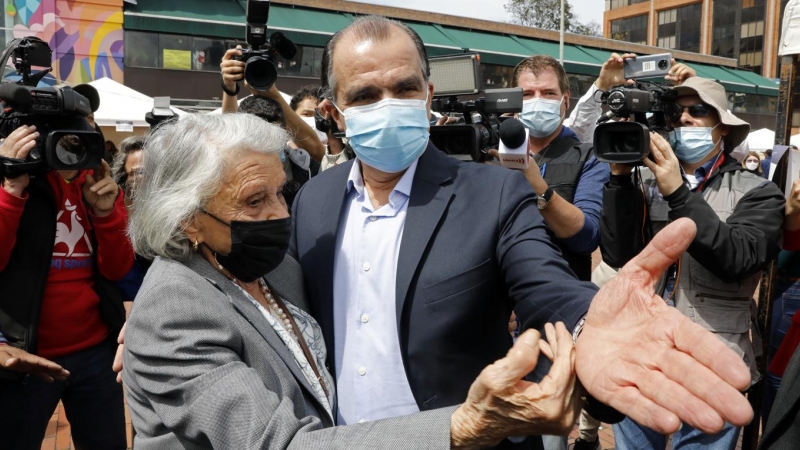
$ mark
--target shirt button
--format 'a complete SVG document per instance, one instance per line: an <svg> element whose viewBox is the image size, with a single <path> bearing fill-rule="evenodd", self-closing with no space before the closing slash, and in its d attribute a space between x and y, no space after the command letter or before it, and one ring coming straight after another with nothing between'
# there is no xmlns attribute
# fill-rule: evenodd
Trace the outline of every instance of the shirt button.
<svg viewBox="0 0 800 450"><path fill-rule="evenodd" d="M363 314L361 317L361 322L363 323L367 323L369 322L369 318L368 314Z"/></svg>
<svg viewBox="0 0 800 450"><path fill-rule="evenodd" d="M369 219L371 222L375 222L377 219L377 217L375 216L370 216Z"/></svg>
<svg viewBox="0 0 800 450"><path fill-rule="evenodd" d="M360 376L364 376L366 373L366 369L364 367L360 367L358 370L358 372Z"/></svg>
<svg viewBox="0 0 800 450"><path fill-rule="evenodd" d="M371 267L369 263L364 263L362 267L365 272L370 270Z"/></svg>

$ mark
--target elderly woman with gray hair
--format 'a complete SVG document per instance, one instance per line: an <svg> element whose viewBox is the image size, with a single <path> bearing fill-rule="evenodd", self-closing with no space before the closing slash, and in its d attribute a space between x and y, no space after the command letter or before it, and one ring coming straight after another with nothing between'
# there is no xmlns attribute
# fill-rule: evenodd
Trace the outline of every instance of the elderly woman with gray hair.
<svg viewBox="0 0 800 450"><path fill-rule="evenodd" d="M546 327L549 344L532 329L521 336L507 357L484 369L463 405L402 417L335 428L336 398L333 380L325 366L326 348L317 322L308 314L298 262L285 255L290 237L290 220L281 190L286 178L278 154L287 140L286 132L251 115L228 114L215 116L187 115L154 131L145 142L143 177L137 185L129 232L136 253L155 259L136 298L127 326L123 371L137 449L204 448L476 448L494 445L505 436L569 432L574 419L574 353L571 336L562 324ZM549 377L537 384L521 380L535 365L540 349L554 361Z"/></svg>

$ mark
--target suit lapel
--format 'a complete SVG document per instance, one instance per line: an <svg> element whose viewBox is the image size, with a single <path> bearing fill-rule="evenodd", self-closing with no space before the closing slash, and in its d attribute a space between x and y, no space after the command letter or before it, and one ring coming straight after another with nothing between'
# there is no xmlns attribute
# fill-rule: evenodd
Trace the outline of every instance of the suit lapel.
<svg viewBox="0 0 800 450"><path fill-rule="evenodd" d="M420 157L413 182L398 259L396 278L396 310L398 329L400 334L402 313L412 280L430 240L452 198L453 189L450 169L456 162L429 143L425 153Z"/></svg>
<svg viewBox="0 0 800 450"><path fill-rule="evenodd" d="M311 386L286 345L272 328L257 308L246 295L223 275L212 267L209 263L200 257L194 255L187 265L205 278L227 295L231 303L238 313L244 317L250 324L264 339L270 345L293 375L297 381L307 392L307 397L312 398L319 406L321 411L325 410L317 398Z"/></svg>
<svg viewBox="0 0 800 450"><path fill-rule="evenodd" d="M781 386L777 393L775 402L768 422L765 426L764 432L761 441L766 442L783 421L795 419L790 415L795 409L800 400L800 349L793 355L781 381Z"/></svg>
<svg viewBox="0 0 800 450"><path fill-rule="evenodd" d="M307 273L308 287L317 291L317 295L311 295L309 299L311 310L314 317L320 324L328 350L328 366L333 368L335 363L334 324L334 281L335 255L337 239L341 216L347 192L347 182L352 165L355 161L351 160L344 164L342 168L336 170L336 175L329 183L325 200L321 206L319 232L312 235L319 237L315 243L313 252L316 258L315 269ZM312 282L315 286L311 287Z"/></svg>

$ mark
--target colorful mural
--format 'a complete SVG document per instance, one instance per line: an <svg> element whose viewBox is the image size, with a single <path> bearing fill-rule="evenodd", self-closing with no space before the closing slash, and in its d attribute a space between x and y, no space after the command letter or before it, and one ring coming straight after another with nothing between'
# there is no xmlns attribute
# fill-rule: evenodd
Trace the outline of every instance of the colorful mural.
<svg viewBox="0 0 800 450"><path fill-rule="evenodd" d="M48 42L53 51L53 74L58 80L74 83L87 82L104 77L108 77L123 83L123 23L122 0L3 0L5 8L3 12L4 18L3 26L6 30L6 42L12 39L34 35Z"/></svg>

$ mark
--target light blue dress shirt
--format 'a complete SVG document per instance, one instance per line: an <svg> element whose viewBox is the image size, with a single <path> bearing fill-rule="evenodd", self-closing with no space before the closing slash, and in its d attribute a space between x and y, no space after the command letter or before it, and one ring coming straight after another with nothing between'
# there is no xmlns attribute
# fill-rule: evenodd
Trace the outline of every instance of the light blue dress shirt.
<svg viewBox="0 0 800 450"><path fill-rule="evenodd" d="M400 350L396 312L396 278L398 258L404 227L407 208L417 162L412 163L389 196L389 203L375 211L360 172L360 162L356 159L347 182L347 194L338 234L334 265L334 328L335 372L338 396L337 425L343 425L411 414L419 411L407 378Z"/></svg>

